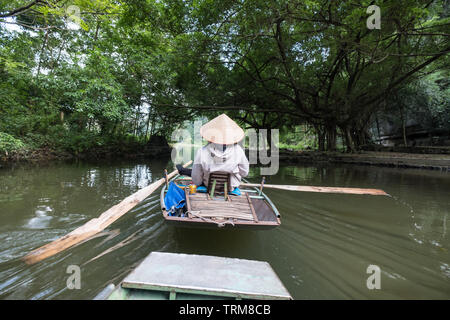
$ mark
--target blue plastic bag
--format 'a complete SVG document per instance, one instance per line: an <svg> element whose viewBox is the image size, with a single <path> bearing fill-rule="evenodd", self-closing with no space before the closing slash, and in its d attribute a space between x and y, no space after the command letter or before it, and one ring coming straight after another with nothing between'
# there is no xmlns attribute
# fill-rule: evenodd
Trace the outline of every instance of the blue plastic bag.
<svg viewBox="0 0 450 320"><path fill-rule="evenodd" d="M185 194L184 190L177 186L174 182L170 182L169 186L168 191L165 196L164 201L166 209L169 213L169 215L173 215L170 213L176 210L175 209L183 208L184 207L186 203Z"/></svg>

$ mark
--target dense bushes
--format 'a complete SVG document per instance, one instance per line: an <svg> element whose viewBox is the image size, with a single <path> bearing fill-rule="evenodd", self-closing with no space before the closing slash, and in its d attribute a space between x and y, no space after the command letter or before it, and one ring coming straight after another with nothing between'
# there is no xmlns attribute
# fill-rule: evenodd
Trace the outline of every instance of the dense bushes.
<svg viewBox="0 0 450 320"><path fill-rule="evenodd" d="M75 133L67 130L62 126L54 126L50 132L46 134L36 133L31 132L26 134L22 140L14 137L6 133L0 132L0 157L15 155L14 159L43 158L51 157L51 158L90 157L113 155L127 155L139 153L143 151L146 143L143 139L130 135L112 136L108 136L88 131L84 131Z"/></svg>
<svg viewBox="0 0 450 320"><path fill-rule="evenodd" d="M365 7L372 1L332 1L326 5L320 0L300 1L227 1L219 0L197 1L146 1L81 0L75 2L83 14L80 30L74 31L67 23L66 1L34 1L22 11L24 1L14 0L0 3L3 16L0 22L0 132L8 133L8 149L19 144L10 138L20 139L29 150L45 149L77 155L87 153L137 151L150 136L170 137L173 130L188 120L212 118L225 111L245 128L280 130L280 147L299 149L340 150L343 144L348 151L357 151L359 147L373 141L371 126L378 113L393 113L392 118L404 126L413 114L429 128L449 128L448 54L448 6L442 1L427 1L426 5L416 0L385 0L382 5L383 29L369 31L365 22L368 17ZM427 74L436 77L420 83L416 89L412 85ZM306 123L310 131L293 131ZM438 76L436 70L446 71Z"/></svg>
<svg viewBox="0 0 450 320"><path fill-rule="evenodd" d="M6 133L0 132L0 155L4 154L8 155L9 152L16 151L25 148L25 144L20 140Z"/></svg>

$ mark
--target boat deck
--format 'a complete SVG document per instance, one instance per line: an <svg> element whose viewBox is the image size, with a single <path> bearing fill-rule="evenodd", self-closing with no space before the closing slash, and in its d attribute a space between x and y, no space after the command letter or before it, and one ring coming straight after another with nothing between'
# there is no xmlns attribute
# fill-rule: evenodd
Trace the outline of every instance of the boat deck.
<svg viewBox="0 0 450 320"><path fill-rule="evenodd" d="M110 299L126 299L153 298L160 299L165 297L171 299L181 299L188 296L245 299L293 299L271 267L267 262L210 256L152 252L139 266L124 279L121 285L121 290L117 290L111 294Z"/></svg>
<svg viewBox="0 0 450 320"><path fill-rule="evenodd" d="M223 197L212 199L210 198L209 194L201 193L194 194L187 194L186 197L188 199L187 204L187 209L191 212L200 217L215 218L227 218L254 221L258 221L253 205L247 194L239 196L229 196L227 202Z"/></svg>
<svg viewBox="0 0 450 320"><path fill-rule="evenodd" d="M181 227L230 228L257 229L269 229L274 228L280 225L280 217L276 208L267 196L256 188L242 189L240 196L227 194L226 197L223 192L215 193L213 197L208 193L198 193L191 194L186 186L192 181L190 177L179 176L171 180L184 189L187 209L186 216L179 215L175 216L168 213L165 207L164 199L168 186L164 186L161 191L160 201L165 221L173 225Z"/></svg>

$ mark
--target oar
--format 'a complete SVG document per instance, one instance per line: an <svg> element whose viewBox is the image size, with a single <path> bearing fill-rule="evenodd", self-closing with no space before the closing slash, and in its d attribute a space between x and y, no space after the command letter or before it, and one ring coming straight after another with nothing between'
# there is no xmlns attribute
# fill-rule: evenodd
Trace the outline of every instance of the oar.
<svg viewBox="0 0 450 320"><path fill-rule="evenodd" d="M166 178L164 177L141 189L135 193L129 196L116 205L104 212L100 216L89 221L85 224L62 237L54 241L36 249L27 254L23 259L29 264L32 264L54 255L87 239L99 232L103 230L143 200L149 196L162 185L166 182ZM178 170L175 170L167 175L167 179L170 179L177 174ZM192 162L191 160L182 166L185 167L189 166Z"/></svg>
<svg viewBox="0 0 450 320"><path fill-rule="evenodd" d="M385 191L378 189L351 188L331 187L302 186L290 185L282 185L264 184L264 188L270 188L283 190L294 191L311 192L334 193L354 194L369 195L379 195L390 196ZM241 183L240 186L251 187L260 187L260 184L246 183Z"/></svg>

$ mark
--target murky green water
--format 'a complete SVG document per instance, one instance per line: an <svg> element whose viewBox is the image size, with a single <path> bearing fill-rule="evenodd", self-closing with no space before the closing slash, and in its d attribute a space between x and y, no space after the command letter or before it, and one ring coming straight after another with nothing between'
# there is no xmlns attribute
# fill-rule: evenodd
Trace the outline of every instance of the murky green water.
<svg viewBox="0 0 450 320"><path fill-rule="evenodd" d="M295 299L450 299L450 174L433 171L351 166L316 167L308 165L283 166L277 175L269 178L267 183L382 188L394 197L321 194L265 190L282 213L282 224L278 229L267 231L237 231L180 229L164 224L160 211L157 192L117 221L97 237L32 266L25 265L20 258L28 252L65 234L100 214L127 196L160 177L168 161L51 164L46 166L21 166L0 170L0 299L91 299L110 282L116 284L152 251L180 252L252 259L268 261ZM381 267L381 290L369 290L365 284L369 275L365 272L370 263ZM71 290L66 288L68 265L81 266L81 290ZM253 168L251 180L259 182L259 169Z"/></svg>

